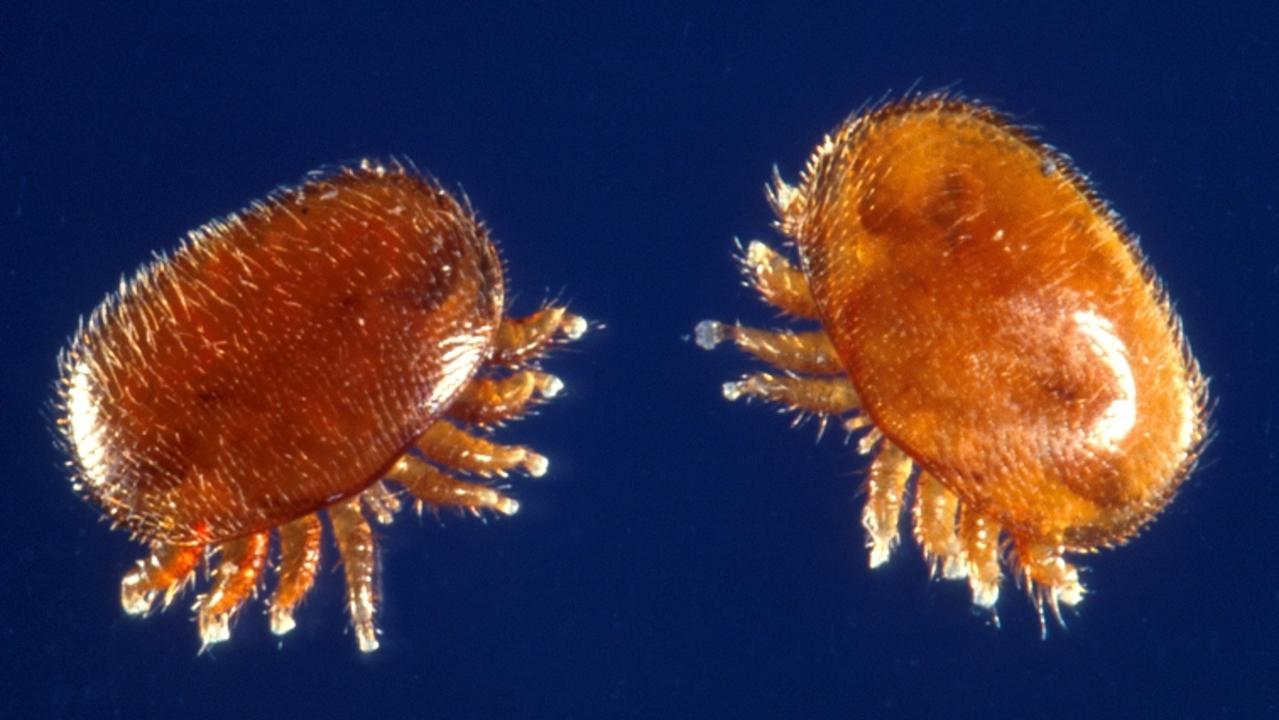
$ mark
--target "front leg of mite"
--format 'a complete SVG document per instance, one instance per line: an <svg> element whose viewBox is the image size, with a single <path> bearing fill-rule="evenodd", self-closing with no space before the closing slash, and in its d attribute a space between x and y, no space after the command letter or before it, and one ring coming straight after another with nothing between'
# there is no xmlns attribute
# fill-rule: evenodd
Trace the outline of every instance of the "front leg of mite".
<svg viewBox="0 0 1279 720"><path fill-rule="evenodd" d="M563 382L556 376L537 370L523 369L501 378L478 377L467 385L459 397L449 407L446 414L449 418L461 423L483 427L494 427L522 417L543 401L553 398L563 390Z"/></svg>
<svg viewBox="0 0 1279 720"><path fill-rule="evenodd" d="M741 398L752 399L761 399L801 413L811 413L820 417L837 416L856 411L861 405L855 390L845 377L807 377L783 376L765 372L759 372L744 376L741 380L725 382L722 387L722 395L731 402Z"/></svg>
<svg viewBox="0 0 1279 720"><path fill-rule="evenodd" d="M761 241L752 241L738 256L739 267L747 285L755 290L766 303L791 316L807 319L818 319L820 314L812 296L807 279L801 270L797 268L783 255Z"/></svg>
<svg viewBox="0 0 1279 720"><path fill-rule="evenodd" d="M389 478L400 484L417 500L419 513L424 504L433 508L448 507L459 507L478 515L484 510L491 510L507 516L517 513L519 506L518 502L487 485L462 481L422 460L407 453L398 460L389 473Z"/></svg>
<svg viewBox="0 0 1279 720"><path fill-rule="evenodd" d="M372 652L379 647L375 617L378 600L375 583L376 561L376 547L370 527L361 510L358 497L342 501L330 507L328 512L345 575L347 608L359 649L363 652Z"/></svg>
<svg viewBox="0 0 1279 720"><path fill-rule="evenodd" d="M399 496L383 481L379 480L371 485L359 495L362 504L366 511L381 525L390 525L402 506Z"/></svg>
<svg viewBox="0 0 1279 720"><path fill-rule="evenodd" d="M1060 626L1064 626L1060 606L1074 607L1082 601L1086 593L1077 568L1063 558L1064 548L1061 544L1042 539L1021 537L1013 535L1014 563L1021 581L1034 603L1038 613L1042 635L1047 635L1046 609Z"/></svg>
<svg viewBox="0 0 1279 720"><path fill-rule="evenodd" d="M540 477L546 473L549 463L547 458L524 446L503 445L468 433L447 421L441 420L436 422L418 439L416 446L429 459L440 465L484 477L498 476L505 477L510 470L519 469L534 477Z"/></svg>
<svg viewBox="0 0 1279 720"><path fill-rule="evenodd" d="M270 536L268 532L262 532L228 541L217 547L218 563L213 572L213 583L208 592L198 596L195 607L197 612L198 628L204 648L230 638L230 625L238 611L250 598L256 590L265 566Z"/></svg>
<svg viewBox="0 0 1279 720"><path fill-rule="evenodd" d="M313 585L320 562L323 530L318 515L312 514L301 517L279 528L279 561L276 572L276 588L269 603L268 612L271 631L277 635L284 635L295 627L294 613L297 606L310 591Z"/></svg>
<svg viewBox="0 0 1279 720"><path fill-rule="evenodd" d="M571 313L563 306L549 306L522 318L504 317L495 334L493 352L488 365L513 368L525 365L544 355L556 342L576 340L585 333L589 325L583 317Z"/></svg>
<svg viewBox="0 0 1279 720"><path fill-rule="evenodd" d="M921 470L916 482L914 504L912 513L915 538L929 566L931 576L954 580L965 578L968 571L965 553L958 534L958 521L959 501L955 494L948 490L937 478L927 471Z"/></svg>
<svg viewBox="0 0 1279 720"><path fill-rule="evenodd" d="M126 613L133 615L143 615L151 611L158 597L161 601L161 607L166 609L191 580L205 550L203 546L168 545L157 542L151 544L151 551L146 559L137 561L134 568L127 572L121 582L121 604Z"/></svg>
<svg viewBox="0 0 1279 720"><path fill-rule="evenodd" d="M694 340L701 349L711 350L726 340L734 343L737 348L754 356L767 364L792 373L818 375L845 375L844 370L827 335L823 331L795 332L790 330L776 331L763 330L739 325L729 325L713 320L699 322L694 331Z"/></svg>
<svg viewBox="0 0 1279 720"><path fill-rule="evenodd" d="M885 564L899 541L899 525L908 481L913 470L913 462L905 453L890 442L884 441L873 459L866 482L866 493L867 497L862 516L862 525L866 532L866 543L869 553L869 567L874 568Z"/></svg>
<svg viewBox="0 0 1279 720"><path fill-rule="evenodd" d="M1002 579L1002 549L1000 545L1001 528L998 522L982 515L961 503L960 507L959 538L966 560L966 575L968 579L974 604L993 613L999 596Z"/></svg>

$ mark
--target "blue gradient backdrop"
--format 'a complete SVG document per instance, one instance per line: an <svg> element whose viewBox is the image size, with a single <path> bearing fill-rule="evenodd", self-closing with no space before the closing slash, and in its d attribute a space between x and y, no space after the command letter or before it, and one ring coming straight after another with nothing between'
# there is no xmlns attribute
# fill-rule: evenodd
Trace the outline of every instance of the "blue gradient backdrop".
<svg viewBox="0 0 1279 720"><path fill-rule="evenodd" d="M800 8L774 2L704 6L655 1L631 6L427 3L357 9L342 3L9 4L0 10L0 706L0 717L122 718L1187 717L1264 717L1279 714L1279 499L1275 479L1276 362L1279 14L1260 2L1196 9L1167 4L912 6L879 2ZM792 179L821 135L867 98L948 86L1007 110L1073 156L1126 218L1171 289L1216 396L1215 438L1200 469L1168 512L1133 545L1085 560L1091 593L1068 629L1041 642L1029 604L1009 589L999 631L971 612L964 587L929 582L913 549L877 573L866 570L854 500L863 462L831 436L819 444L765 409L724 403L717 386L745 365L734 353L700 353L684 337L702 317L769 319L734 275L732 237L772 237L762 189L774 163ZM407 156L471 197L502 244L519 312L559 293L607 327L551 361L571 392L502 436L535 445L553 458L550 477L515 485L524 511L504 522L404 518L383 535L384 649L361 658L346 627L332 551L317 590L283 644L269 634L258 604L238 621L233 641L201 656L187 604L144 622L122 616L117 579L140 551L72 496L43 415L63 338L122 276L189 229L324 164L395 153Z"/></svg>

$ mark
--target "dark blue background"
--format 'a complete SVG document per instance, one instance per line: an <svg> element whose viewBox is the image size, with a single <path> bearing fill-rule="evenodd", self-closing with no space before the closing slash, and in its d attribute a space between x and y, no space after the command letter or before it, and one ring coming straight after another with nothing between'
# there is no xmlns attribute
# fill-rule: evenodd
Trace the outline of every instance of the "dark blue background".
<svg viewBox="0 0 1279 720"><path fill-rule="evenodd" d="M1241 3L1196 11L1163 6L1022 7L1003 3L971 10L847 3L800 9L776 2L699 7L659 2L616 7L466 9L467 2L357 11L338 4L87 5L0 10L0 451L5 492L0 498L0 717L224 717L1258 717L1279 714L1279 497L1275 481L1276 356L1279 15ZM730 258L733 236L773 238L762 188L775 162L792 179L820 136L866 99L946 86L997 104L1070 153L1126 218L1171 289L1216 398L1215 438L1200 469L1165 515L1132 545L1085 560L1091 593L1068 628L1043 641L1025 599L1005 587L1002 630L988 628L959 584L929 584L913 547L876 573L866 569L854 495L864 463L832 436L819 444L767 410L724 403L718 384L747 366L735 353L702 354L683 337L704 316L765 322L771 317L740 285ZM200 656L188 604L142 622L122 616L117 580L140 551L71 494L42 413L63 339L122 275L193 227L326 163L402 153L470 196L502 243L519 312L562 290L577 309L609 326L551 361L572 392L502 435L550 454L551 476L515 486L524 511L501 523L403 518L384 535L384 649L362 658L346 628L333 552L318 588L283 644L269 634L257 603L239 619L233 641Z"/></svg>

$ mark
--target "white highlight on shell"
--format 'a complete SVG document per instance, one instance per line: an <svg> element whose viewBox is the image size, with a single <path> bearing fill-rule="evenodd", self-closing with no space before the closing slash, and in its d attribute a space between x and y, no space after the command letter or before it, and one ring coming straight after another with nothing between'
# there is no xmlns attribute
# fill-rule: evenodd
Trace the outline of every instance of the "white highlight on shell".
<svg viewBox="0 0 1279 720"><path fill-rule="evenodd" d="M431 394L427 400L427 408L433 411L440 408L457 396L465 384L470 381L474 370L483 359L480 343L473 337L457 337L444 340L439 347L441 360L441 376L432 388Z"/></svg>
<svg viewBox="0 0 1279 720"><path fill-rule="evenodd" d="M84 360L76 360L65 390L66 419L82 479L91 486L98 486L105 482L109 476L107 438L99 413L99 407L96 397L92 370Z"/></svg>
<svg viewBox="0 0 1279 720"><path fill-rule="evenodd" d="M1135 426L1137 411L1136 403L1137 393L1135 379L1129 362L1126 344L1116 335L1113 323L1090 309L1073 312L1072 317L1079 331L1087 337L1091 349L1111 372L1118 396L1112 401L1092 425L1088 432L1087 441L1091 446L1112 452L1119 450L1119 445Z"/></svg>

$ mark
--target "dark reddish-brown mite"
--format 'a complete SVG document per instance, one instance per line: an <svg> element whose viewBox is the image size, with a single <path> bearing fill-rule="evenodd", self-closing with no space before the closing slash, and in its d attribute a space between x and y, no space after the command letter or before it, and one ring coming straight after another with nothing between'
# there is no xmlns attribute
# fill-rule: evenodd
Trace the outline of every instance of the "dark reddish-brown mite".
<svg viewBox="0 0 1279 720"><path fill-rule="evenodd" d="M504 316L504 272L495 247L474 212L430 179L400 165L365 161L356 167L310 176L302 186L278 191L242 212L195 230L176 252L148 264L91 314L60 357L59 426L71 455L75 487L114 523L150 545L150 555L124 576L120 601L131 615L168 605L210 557L210 586L194 603L204 645L228 639L231 621L263 580L273 535L278 539L275 589L269 600L270 629L280 635L292 629L295 608L311 588L321 558L322 516L326 514L345 570L347 605L361 651L376 650L376 544L366 517L390 524L406 496L422 505L513 514L519 505L484 480L516 470L540 477L548 460L526 447L498 445L484 431L518 417L562 388L560 380L535 368L539 358L555 345L583 334L586 321L552 305L519 320Z"/></svg>
<svg viewBox="0 0 1279 720"><path fill-rule="evenodd" d="M1150 522L1170 500L1196 460L1204 435L1205 384L1159 282L1117 219L1068 161L990 109L938 94L882 105L844 123L816 149L798 187L777 180L770 193L781 230L798 248L799 267L763 243L752 241L740 260L747 281L770 304L795 318L820 322L818 330L772 332L705 320L695 337L708 350L726 339L785 373L758 372L723 386L726 398L759 398L826 419L843 416L849 432L865 430L859 448L872 455L862 519L872 568L886 562L898 541L899 518L913 488L912 523L916 541L935 574L969 581L975 605L994 611L1005 565L1030 595L1041 616L1079 603L1086 594L1077 570L1063 557L1121 544Z"/></svg>

